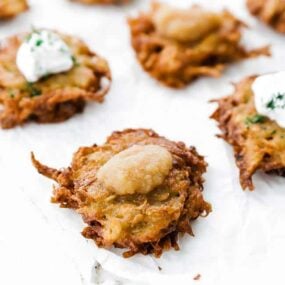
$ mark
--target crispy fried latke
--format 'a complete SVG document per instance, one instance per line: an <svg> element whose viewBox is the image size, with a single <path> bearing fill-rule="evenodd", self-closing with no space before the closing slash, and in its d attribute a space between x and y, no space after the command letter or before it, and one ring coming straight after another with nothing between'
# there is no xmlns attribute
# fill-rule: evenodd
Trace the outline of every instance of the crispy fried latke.
<svg viewBox="0 0 285 285"><path fill-rule="evenodd" d="M116 5L125 4L130 2L130 0L70 0L74 2L79 2L85 4L94 4L111 5Z"/></svg>
<svg viewBox="0 0 285 285"><path fill-rule="evenodd" d="M233 146L237 165L240 170L240 182L243 189L247 189L254 190L252 179L253 174L258 170L262 170L267 173L274 173L285 177L285 129L280 127L277 123L267 118L257 114L254 102L254 95L251 86L256 77L252 76L245 79L236 85L236 89L233 95L216 100L219 106L212 116L218 123L222 133L219 137L224 139Z"/></svg>
<svg viewBox="0 0 285 285"><path fill-rule="evenodd" d="M274 28L277 31L281 33L285 33L285 1L283 0L247 0L247 5L249 10L253 15L258 17L260 20Z"/></svg>
<svg viewBox="0 0 285 285"><path fill-rule="evenodd" d="M82 147L75 153L71 166L62 170L53 169L43 165L32 156L32 161L38 172L56 181L59 185L54 191L52 202L59 203L62 207L74 209L82 215L83 219L88 225L83 231L83 236L94 240L99 247L109 248L113 246L128 249L123 255L129 257L137 253L152 254L157 257L172 247L178 250L178 232L193 235L190 222L200 216L206 216L211 210L211 205L204 201L202 194L203 182L202 174L206 171L206 163L193 147L187 148L182 142L173 142L161 137L151 130L139 129L129 129L122 132L114 132L102 146Z"/></svg>
<svg viewBox="0 0 285 285"><path fill-rule="evenodd" d="M230 12L226 11L219 13L210 12L197 6L185 10L173 8L164 4L154 3L148 13L142 13L136 18L129 19L129 23L131 34L132 45L136 53L138 59L144 69L153 77L169 87L180 88L188 84L198 77L203 76L211 76L216 77L220 75L226 64L247 58L270 54L268 47L247 51L240 45L241 33L241 29L244 25L241 21L234 17Z"/></svg>
<svg viewBox="0 0 285 285"><path fill-rule="evenodd" d="M15 36L4 41L0 47L0 104L4 105L0 113L0 123L3 128L12 128L25 122L31 120L43 123L60 122L66 120L78 112L82 112L87 101L93 101L102 102L109 89L111 80L111 74L107 61L90 51L88 47L80 40L74 37L60 34L61 36L71 49L74 56L74 66L70 71L48 76L33 84L28 83L17 67L16 62L16 56L19 47L27 35Z"/></svg>
<svg viewBox="0 0 285 285"><path fill-rule="evenodd" d="M27 10L28 9L28 5L26 0L1 0L0 3L0 19L6 19L11 18Z"/></svg>

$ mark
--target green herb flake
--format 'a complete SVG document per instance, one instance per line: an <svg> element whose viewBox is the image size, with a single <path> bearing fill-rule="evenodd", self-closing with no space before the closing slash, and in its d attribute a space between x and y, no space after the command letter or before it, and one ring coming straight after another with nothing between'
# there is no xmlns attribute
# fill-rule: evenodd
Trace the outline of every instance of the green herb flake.
<svg viewBox="0 0 285 285"><path fill-rule="evenodd" d="M285 93L282 93L278 92L277 94L273 94L272 99L266 104L266 108L273 110L277 107L285 108L285 102L283 105L282 102L280 107L280 101L284 100L285 98Z"/></svg>
<svg viewBox="0 0 285 285"><path fill-rule="evenodd" d="M38 39L35 44L37 47L41 46L43 42L43 40L42 39Z"/></svg>
<svg viewBox="0 0 285 285"><path fill-rule="evenodd" d="M14 98L15 96L14 92L12 90L8 90L8 94L10 98Z"/></svg>
<svg viewBox="0 0 285 285"><path fill-rule="evenodd" d="M74 66L77 67L79 66L79 64L75 56L72 55L71 58Z"/></svg>
<svg viewBox="0 0 285 285"><path fill-rule="evenodd" d="M273 99L272 99L266 104L266 108L273 110L275 109L275 103Z"/></svg>
<svg viewBox="0 0 285 285"><path fill-rule="evenodd" d="M25 39L28 43L30 41L33 35L33 34L37 34L40 35L40 31L36 29L36 28L32 26L31 28L32 32L30 32L26 37Z"/></svg>
<svg viewBox="0 0 285 285"><path fill-rule="evenodd" d="M279 100L283 100L285 95L280 93L278 93L276 98Z"/></svg>
<svg viewBox="0 0 285 285"><path fill-rule="evenodd" d="M41 95L42 93L43 92L32 83L28 82L27 82L25 90L29 93L30 97L36 97Z"/></svg>
<svg viewBox="0 0 285 285"><path fill-rule="evenodd" d="M52 74L46 73L48 74L46 74L40 79L44 81L45 80L46 80L50 78Z"/></svg>
<svg viewBox="0 0 285 285"><path fill-rule="evenodd" d="M266 119L266 117L262 115L258 114L254 115L250 117L247 117L245 120L245 124L249 127L250 125L255 124L263 123Z"/></svg>

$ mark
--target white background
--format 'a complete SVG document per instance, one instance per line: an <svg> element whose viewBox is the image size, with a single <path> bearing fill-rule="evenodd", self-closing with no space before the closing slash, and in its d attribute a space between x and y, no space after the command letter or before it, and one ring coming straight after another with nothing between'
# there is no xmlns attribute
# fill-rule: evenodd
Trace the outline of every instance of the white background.
<svg viewBox="0 0 285 285"><path fill-rule="evenodd" d="M243 40L250 47L256 47L268 43L272 44L273 58L260 58L231 65L220 79L202 78L186 89L178 91L164 88L142 71L131 49L126 17L146 8L151 1L139 0L127 7L87 7L62 0L30 0L31 10L12 21L0 24L0 38L27 30L32 26L53 28L82 37L98 53L108 59L113 73L113 86L103 105L90 104L83 113L61 124L39 125L32 123L10 130L0 130L0 284L58 285L101 284L148 284L205 284L210 285L233 284L272 284L277 285L285 283L284 265L285 247L285 203L284 178L272 177L259 173L254 178L256 192L242 192L238 182L238 172L235 166L231 147L214 135L219 132L215 123L208 118L216 106L207 102L211 99L229 94L233 89L230 83L240 80L247 75L285 69L284 51L285 37L277 34L257 21L248 14L243 1L226 1L200 0L201 5L217 9L227 7L250 25L251 30L247 31ZM183 141L188 145L194 145L209 163L204 194L205 198L213 204L213 211L208 218L197 220L194 224L195 238L187 236L180 239L181 252L169 251L156 260L149 256L136 256L130 259L123 259L117 251L112 252L97 248L94 243L83 238L80 233L84 225L79 216L71 210L61 209L56 205L49 203L53 182L37 174L30 163L30 151L34 151L37 157L43 162L54 167L68 166L74 151L80 146L103 142L112 131L132 127L151 128L170 139ZM163 1L185 7L191 4L191 0ZM199 282L192 279L198 274L202 274ZM98 261L105 270L98 269ZM163 269L158 271L158 265Z"/></svg>

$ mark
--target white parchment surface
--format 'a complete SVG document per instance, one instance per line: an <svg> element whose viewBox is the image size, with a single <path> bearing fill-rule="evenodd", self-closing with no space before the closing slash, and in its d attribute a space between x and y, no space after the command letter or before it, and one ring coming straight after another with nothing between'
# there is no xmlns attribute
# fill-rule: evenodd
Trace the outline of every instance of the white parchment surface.
<svg viewBox="0 0 285 285"><path fill-rule="evenodd" d="M218 285L253 284L285 284L284 256L285 250L285 179L259 173L254 176L256 192L243 192L240 186L231 148L223 141L214 136L219 132L215 123L208 118L216 106L208 100L230 94L233 89L230 82L238 81L248 75L285 69L285 36L278 35L249 15L242 0L228 1L199 0L200 4L215 9L227 7L249 25L251 30L245 32L244 41L248 47L256 47L265 44L272 44L272 57L249 60L230 66L220 79L202 78L184 90L177 91L163 87L142 71L131 49L126 17L146 8L151 1L139 0L127 7L87 7L64 0L30 0L31 10L12 21L0 24L0 38L29 29L32 26L53 28L82 37L95 51L108 59L113 73L113 84L104 104L89 104L84 113L63 123L43 125L32 123L10 130L0 130L0 285L15 284L65 284L197 284ZM74 212L49 203L53 182L37 174L30 163L30 151L34 151L39 160L53 167L64 167L69 165L73 152L80 146L103 143L106 137L113 131L131 127L153 128L158 133L171 139L184 141L188 145L194 145L209 163L204 192L206 200L213 204L213 212L205 219L198 219L193 225L195 237L185 236L180 239L181 251L168 251L159 259L138 255L130 259L123 259L118 251L109 251L97 248L93 242L83 238L80 233L84 225L80 217ZM114 278L105 281L97 274L100 270L98 263ZM191 4L190 0L163 1L185 7ZM192 280L197 274L201 274L200 281Z"/></svg>

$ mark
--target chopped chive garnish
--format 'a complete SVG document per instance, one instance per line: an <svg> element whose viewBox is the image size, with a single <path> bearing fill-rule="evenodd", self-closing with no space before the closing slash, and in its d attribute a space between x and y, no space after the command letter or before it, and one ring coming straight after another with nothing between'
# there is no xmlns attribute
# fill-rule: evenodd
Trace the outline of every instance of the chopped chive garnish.
<svg viewBox="0 0 285 285"><path fill-rule="evenodd" d="M71 58L73 62L73 65L77 67L78 65L79 67L79 64L75 56L72 55Z"/></svg>
<svg viewBox="0 0 285 285"><path fill-rule="evenodd" d="M14 92L11 90L10 91L9 89L8 94L10 98L14 98L15 96Z"/></svg>
<svg viewBox="0 0 285 285"><path fill-rule="evenodd" d="M277 94L273 94L273 95L272 99L268 102L266 104L266 108L273 110L277 107L280 108L285 108L285 102L282 103L282 102L285 98L285 93L280 93L279 91Z"/></svg>
<svg viewBox="0 0 285 285"><path fill-rule="evenodd" d="M42 91L33 84L34 83L27 82L25 90L29 93L30 97L34 97L39 96L42 94Z"/></svg>
<svg viewBox="0 0 285 285"><path fill-rule="evenodd" d="M245 119L245 123L248 127L249 126L253 124L257 124L262 123L266 120L266 117L262 115L258 114L255 115L250 117L248 117Z"/></svg>
<svg viewBox="0 0 285 285"><path fill-rule="evenodd" d="M43 42L43 40L42 39L38 39L35 44L37 45L35 46L41 46Z"/></svg>

